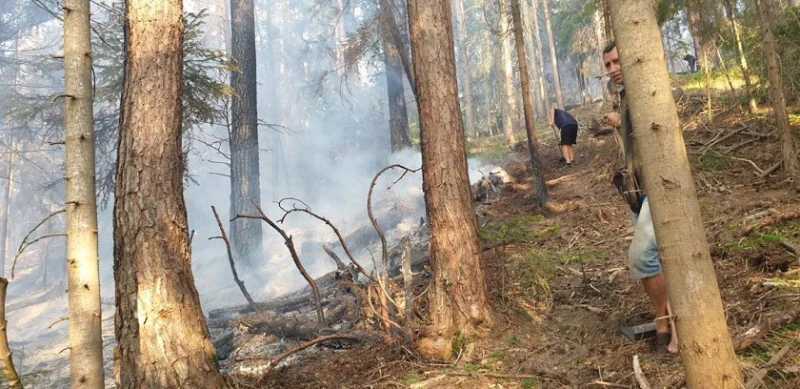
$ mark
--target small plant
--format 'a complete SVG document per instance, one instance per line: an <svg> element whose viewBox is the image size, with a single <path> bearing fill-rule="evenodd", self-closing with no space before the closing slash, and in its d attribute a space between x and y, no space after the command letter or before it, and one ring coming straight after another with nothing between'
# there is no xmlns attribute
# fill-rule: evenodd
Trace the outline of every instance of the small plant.
<svg viewBox="0 0 800 389"><path fill-rule="evenodd" d="M488 223L480 229L480 235L484 243L493 246L500 246L512 244L524 243L529 241L536 237L533 227L536 223L542 222L545 218L539 214L534 216L522 216L500 221L494 221Z"/></svg>
<svg viewBox="0 0 800 389"><path fill-rule="evenodd" d="M407 374L405 377L404 382L408 385L412 385L421 382L421 377L416 374L411 373L413 374Z"/></svg>
<svg viewBox="0 0 800 389"><path fill-rule="evenodd" d="M508 360L508 354L504 351L500 350L496 350L491 353L490 356L494 360L503 362Z"/></svg>
<svg viewBox="0 0 800 389"><path fill-rule="evenodd" d="M526 379L522 381L521 386L524 389L530 389L537 388L541 385L540 384L536 379Z"/></svg>
<svg viewBox="0 0 800 389"><path fill-rule="evenodd" d="M787 238L786 236L779 234L762 234L753 236L734 242L728 242L723 244L723 247L733 250L743 250L763 247L771 243L778 242Z"/></svg>
<svg viewBox="0 0 800 389"><path fill-rule="evenodd" d="M452 351L454 355L460 355L465 350L467 341L465 337L459 332L457 332L451 341L451 345Z"/></svg>
<svg viewBox="0 0 800 389"><path fill-rule="evenodd" d="M693 165L697 166L698 169L705 172L711 172L725 170L731 165L731 158L726 154L710 151L704 155L692 156L691 159Z"/></svg>
<svg viewBox="0 0 800 389"><path fill-rule="evenodd" d="M516 346L519 344L519 340L515 336L511 336L506 338L506 341L509 346Z"/></svg>

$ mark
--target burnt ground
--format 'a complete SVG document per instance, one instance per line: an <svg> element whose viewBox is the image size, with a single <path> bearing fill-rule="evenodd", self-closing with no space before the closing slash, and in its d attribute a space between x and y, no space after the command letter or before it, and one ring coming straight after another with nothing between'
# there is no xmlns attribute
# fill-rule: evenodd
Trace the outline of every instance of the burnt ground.
<svg viewBox="0 0 800 389"><path fill-rule="evenodd" d="M496 326L488 336L478 340L454 362L427 361L408 346L375 344L357 345L342 349L319 347L259 378L230 377L241 388L565 388L638 387L633 376L632 357L639 355L644 373L655 388L679 388L685 385L680 358L654 353L647 341L631 342L620 333L619 327L653 320L650 304L640 285L630 279L626 269L626 254L632 230L629 211L610 183L610 176L617 165L617 147L612 136L595 137L583 130L578 144L576 167L564 168L559 165L559 153L552 140L543 142L541 149L548 180L562 178L548 189L563 212L548 212L535 207L526 150L518 150L500 160L513 179L493 202L477 207L485 244L484 265L493 306L497 313ZM762 177L758 173L777 163L781 144L765 115L746 116L728 111L709 125L699 117L684 117L687 127L684 133L731 334L735 339L773 314L796 311L800 304L800 263L790 247L800 244L800 220L788 220L742 235L742 228L753 223L752 215L777 215L800 211L800 198L781 171ZM800 324L789 324L775 330L751 348L738 354L744 374L747 379L780 349L789 346L791 351L769 370L764 382L770 388L800 388ZM603 109L595 107L576 112L581 122L598 118ZM697 111L703 102L688 101L683 112Z"/></svg>

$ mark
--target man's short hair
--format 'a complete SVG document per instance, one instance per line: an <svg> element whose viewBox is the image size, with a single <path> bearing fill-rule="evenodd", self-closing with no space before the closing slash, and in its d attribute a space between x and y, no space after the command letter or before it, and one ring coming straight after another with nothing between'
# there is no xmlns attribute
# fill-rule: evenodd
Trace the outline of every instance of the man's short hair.
<svg viewBox="0 0 800 389"><path fill-rule="evenodd" d="M616 43L615 41L611 41L611 42L607 44L603 50L603 54L609 53L610 52L616 48Z"/></svg>

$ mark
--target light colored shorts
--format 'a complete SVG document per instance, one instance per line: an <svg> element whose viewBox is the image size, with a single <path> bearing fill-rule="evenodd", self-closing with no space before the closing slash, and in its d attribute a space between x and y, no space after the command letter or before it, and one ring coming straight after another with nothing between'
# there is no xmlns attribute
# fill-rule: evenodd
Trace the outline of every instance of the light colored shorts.
<svg viewBox="0 0 800 389"><path fill-rule="evenodd" d="M632 219L634 227L634 233L629 250L628 255L629 265L631 277L638 280L644 278L652 277L661 273L662 269L658 247L655 235L650 211L648 198L645 195L639 215L632 213Z"/></svg>

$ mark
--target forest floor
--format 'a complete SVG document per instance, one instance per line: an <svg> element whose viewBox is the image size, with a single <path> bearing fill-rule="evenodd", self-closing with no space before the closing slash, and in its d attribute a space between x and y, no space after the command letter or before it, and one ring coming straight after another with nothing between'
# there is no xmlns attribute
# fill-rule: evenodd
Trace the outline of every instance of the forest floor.
<svg viewBox="0 0 800 389"><path fill-rule="evenodd" d="M567 210L558 213L543 211L535 205L526 150L517 150L500 157L491 153L512 177L495 201L477 207L485 248L483 259L492 305L497 313L496 328L455 362L445 363L425 359L407 347L383 345L359 345L345 351L319 347L292 365L277 368L254 382L240 381L240 387L323 388L627 388L636 388L631 359L638 354L643 371L654 388L679 388L685 386L680 357L655 353L647 341L630 342L620 331L620 327L653 321L651 305L641 286L629 277L626 267L627 250L632 233L630 213L609 180L618 163L617 147L612 135L596 137L583 130L578 143L576 165L567 169L559 164L560 153L552 140L542 140L541 149L548 180L560 179L548 188L552 199ZM732 338L736 339L772 315L797 311L800 304L800 263L794 247L800 246L800 219L789 219L744 234L742 229L757 222L756 217L774 218L800 212L800 198L781 171L766 175L760 174L779 160L780 140L764 115L746 115L728 111L718 116L712 124L703 122L701 101L689 99L683 106L686 143ZM789 347L787 355L768 368L764 383L769 388L800 388L800 325L796 322L775 329L749 349L738 354L746 380L782 348ZM595 105L574 111L579 120L587 123L601 118L603 107ZM473 155L483 153L473 144Z"/></svg>

